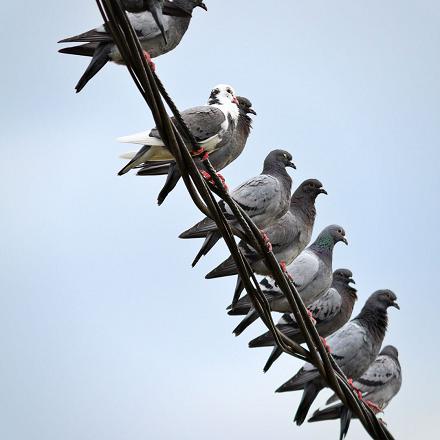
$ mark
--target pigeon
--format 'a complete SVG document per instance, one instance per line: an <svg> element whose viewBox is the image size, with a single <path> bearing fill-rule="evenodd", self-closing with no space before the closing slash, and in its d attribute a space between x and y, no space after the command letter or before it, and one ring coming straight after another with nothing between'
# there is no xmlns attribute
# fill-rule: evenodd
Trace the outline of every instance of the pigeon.
<svg viewBox="0 0 440 440"><path fill-rule="evenodd" d="M320 194L327 194L320 181L316 179L308 179L301 183L297 189L292 195L289 209L285 215L266 229L265 231L269 240L272 245L272 250L278 262L284 266L290 264L304 249L310 241L316 214L315 203L316 197ZM251 265L254 272L260 275L270 275L271 273L265 265L264 260L260 253L245 242L241 240L239 247ZM232 255L206 276L207 279L234 275L239 273ZM234 297L236 301L244 287L242 281L238 280ZM197 262L198 258L205 253L205 249L202 248L193 264Z"/></svg>
<svg viewBox="0 0 440 440"><path fill-rule="evenodd" d="M140 12L134 13L128 12L127 16L130 22L138 36L146 58L152 66L151 59L164 54L172 50L179 44L189 25L194 7L199 7L208 10L202 0L175 0L171 1L165 0L162 10L162 21L159 6L161 2L148 0L145 4L155 4L154 15L148 8ZM102 25L90 31L58 41L61 43L82 43L82 44L61 49L59 53L87 56L93 58L75 88L78 94L89 81L94 76L110 61L120 64L124 63L123 59L106 26ZM127 1L130 10L137 10L136 5L133 9L133 4L138 2ZM157 15L157 19L163 23L162 30L160 23L158 26L155 15Z"/></svg>
<svg viewBox="0 0 440 440"><path fill-rule="evenodd" d="M239 111L237 123L229 142L221 148L214 151L209 157L212 166L218 171L220 171L236 159L242 152L245 146L252 127L252 120L247 114L257 114L252 107L252 103L245 97L237 96ZM181 173L174 160L170 160L161 162L153 161L140 165L137 175L143 176L168 175L166 183L159 196L159 200L165 200L166 196L173 190L181 177ZM128 159L132 159L137 153L126 153L122 157ZM196 164L199 168L204 169L200 158L195 158Z"/></svg>
<svg viewBox="0 0 440 440"><path fill-rule="evenodd" d="M239 113L238 102L233 88L229 85L219 84L211 92L207 105L195 107L185 110L181 114L184 121L195 137L201 149L210 154L221 149L231 141L238 121ZM121 142L137 143L143 146L129 162L119 171L118 175L123 175L132 169L145 163L158 161L160 165L165 161L175 160L172 153L164 144L157 129L153 128L152 130L119 138ZM167 195L160 193L157 203L161 204Z"/></svg>
<svg viewBox="0 0 440 440"><path fill-rule="evenodd" d="M363 399L367 400L375 413L383 412L383 411L401 388L402 380L401 366L398 359L398 351L393 345L387 345L380 353L376 359L359 379L353 382L353 386L359 390L362 394ZM314 422L328 420L341 419L341 427L340 440L344 438L348 431L351 419L354 416L351 411L341 403L337 403L321 410L317 410L309 420L309 422ZM339 400L335 394L326 404Z"/></svg>
<svg viewBox="0 0 440 440"><path fill-rule="evenodd" d="M234 200L254 222L258 228L263 229L267 227L283 216L289 209L292 180L285 168L288 167L297 168L292 161L292 157L290 153L284 150L277 149L270 152L265 159L262 173L247 180L231 192L231 196ZM205 237L209 233L218 231L216 223L211 219L207 217L194 226L181 234L179 238L196 238ZM241 233L237 220L229 207L222 199L219 203L221 209L235 232ZM214 239L216 243L221 236L215 235Z"/></svg>
<svg viewBox="0 0 440 440"><path fill-rule="evenodd" d="M165 43L167 45L167 38L164 27L163 18L163 12L164 0L121 0L120 2L123 9L129 12L134 13L138 13L146 11L150 12L156 24L160 30Z"/></svg>
<svg viewBox="0 0 440 440"><path fill-rule="evenodd" d="M322 231L312 245L305 249L287 268L287 272L293 280L300 296L306 306L310 305L321 296L330 288L332 281L332 258L334 245L341 241L348 245L344 229L338 225L330 225ZM246 316L234 330L233 332L237 337L250 325L258 318L258 314L251 304L250 299L247 295L235 305L241 310L249 304L249 310ZM291 313L289 302L279 288L267 292L267 297L272 311L284 313ZM238 314L234 305L230 305L230 315Z"/></svg>
<svg viewBox="0 0 440 440"><path fill-rule="evenodd" d="M359 315L330 336L327 341L334 359L346 376L352 380L358 380L377 357L387 329L388 321L387 308L392 307L400 308L396 301L398 297L390 290L378 290L369 297ZM303 395L295 417L295 422L300 426L304 421L310 407L318 394L327 385L311 363L306 363L297 374L276 390L276 392L284 392L304 389Z"/></svg>
<svg viewBox="0 0 440 440"><path fill-rule="evenodd" d="M331 286L322 296L308 307L316 322L316 328L320 336L325 338L336 331L348 322L351 316L354 305L357 299L356 289L349 284L354 282L351 271L347 269L338 269L333 272L333 281ZM277 345L271 332L267 332L249 342L249 348L275 346L263 370L266 373L272 365L279 357L283 352ZM277 324L277 328L288 337L298 344L303 344L305 340L296 322L293 314L284 314Z"/></svg>

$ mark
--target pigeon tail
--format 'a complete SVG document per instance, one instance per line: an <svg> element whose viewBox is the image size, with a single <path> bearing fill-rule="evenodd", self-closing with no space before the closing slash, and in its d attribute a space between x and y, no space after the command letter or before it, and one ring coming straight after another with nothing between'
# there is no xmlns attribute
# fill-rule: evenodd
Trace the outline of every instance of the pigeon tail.
<svg viewBox="0 0 440 440"><path fill-rule="evenodd" d="M251 310L250 310L248 314L238 325L233 331L236 337L237 336L238 336L247 328L254 322L258 319L258 313L253 309Z"/></svg>
<svg viewBox="0 0 440 440"><path fill-rule="evenodd" d="M283 351L278 347L274 347L271 354L268 359L263 369L263 372L266 373L271 367L276 360L282 355Z"/></svg>
<svg viewBox="0 0 440 440"><path fill-rule="evenodd" d="M205 277L206 279L210 279L236 275L238 271L234 258L231 256L214 269L208 273ZM210 236L208 236L199 254L206 255L202 249L204 248L206 241L210 239Z"/></svg>
<svg viewBox="0 0 440 440"><path fill-rule="evenodd" d="M221 233L218 231L214 231L208 233L202 246L195 258L192 264L192 268L193 267L197 264L201 257L206 255L214 246L221 237Z"/></svg>
<svg viewBox="0 0 440 440"><path fill-rule="evenodd" d="M92 78L101 70L110 59L109 56L111 50L112 44L107 43L103 43L98 45L95 51L91 61L89 65L75 87L77 94L81 91L90 80Z"/></svg>
<svg viewBox="0 0 440 440"><path fill-rule="evenodd" d="M352 416L352 412L347 408L344 405L341 410L340 423L340 440L343 440L347 434L350 424Z"/></svg>
<svg viewBox="0 0 440 440"><path fill-rule="evenodd" d="M180 170L175 162L168 167L168 173L166 181L163 187L158 196L158 205L160 206L164 201L170 192L174 189L181 177Z"/></svg>
<svg viewBox="0 0 440 440"><path fill-rule="evenodd" d="M299 427L304 421L311 406L322 388L316 384L312 383L308 383L305 387L301 401L295 416L294 420Z"/></svg>

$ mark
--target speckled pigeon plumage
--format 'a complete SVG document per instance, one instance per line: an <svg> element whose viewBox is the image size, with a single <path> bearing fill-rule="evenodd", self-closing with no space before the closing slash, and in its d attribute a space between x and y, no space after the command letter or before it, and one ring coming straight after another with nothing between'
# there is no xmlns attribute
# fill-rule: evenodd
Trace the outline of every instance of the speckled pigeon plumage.
<svg viewBox="0 0 440 440"><path fill-rule="evenodd" d="M396 295L391 290L378 290L370 296L359 315L330 336L326 341L331 349L331 354L346 376L355 380L361 377L378 355L381 346L388 326L388 319L387 308L392 307L399 308ZM318 394L326 385L316 368L311 363L306 363L297 374L276 390L276 392L282 392L304 390L302 398L295 417L295 421L298 425L302 424L306 417L309 409Z"/></svg>
<svg viewBox="0 0 440 440"><path fill-rule="evenodd" d="M322 296L308 307L316 321L316 328L321 337L325 338L333 333L347 323L351 316L354 305L357 299L356 290L349 284L354 282L351 271L347 269L336 269L333 274L333 280L332 285ZM265 373L278 358L282 354L282 350L277 346L271 332L267 332L249 342L249 348L260 347L275 346L263 370ZM293 314L284 314L277 324L277 328L288 337L298 344L303 344L305 340L294 318Z"/></svg>

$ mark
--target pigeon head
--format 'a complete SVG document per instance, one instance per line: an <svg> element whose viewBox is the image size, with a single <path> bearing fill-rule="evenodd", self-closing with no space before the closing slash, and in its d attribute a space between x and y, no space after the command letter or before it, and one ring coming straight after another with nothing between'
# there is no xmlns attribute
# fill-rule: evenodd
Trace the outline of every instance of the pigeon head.
<svg viewBox="0 0 440 440"><path fill-rule="evenodd" d="M319 194L327 194L327 191L323 187L322 183L316 179L307 179L301 183L297 189L292 196L299 197L307 197L315 200Z"/></svg>
<svg viewBox="0 0 440 440"><path fill-rule="evenodd" d="M172 0L172 2L174 6L179 8L189 14L191 14L193 10L197 7L199 7L207 11L207 7L203 1L201 0Z"/></svg>
<svg viewBox="0 0 440 440"><path fill-rule="evenodd" d="M337 225L330 225L325 228L319 235L315 241L312 246L316 249L321 250L329 250L333 249L334 245L339 242L343 242L348 245L348 242L345 236L345 230L341 226Z"/></svg>
<svg viewBox="0 0 440 440"><path fill-rule="evenodd" d="M270 152L267 156L264 162L264 170L270 170L276 168L283 168L290 167L296 169L295 164L291 161L293 160L292 156L288 151L277 149Z"/></svg>
<svg viewBox="0 0 440 440"><path fill-rule="evenodd" d="M215 104L221 105L233 103L239 106L239 102L237 99L234 89L229 85L223 84L219 84L212 89L208 102L209 106Z"/></svg>
<svg viewBox="0 0 440 440"><path fill-rule="evenodd" d="M354 287L350 285L351 283L356 284L352 277L353 275L351 271L347 269L338 269L333 272L333 281L332 285L337 288L342 288L340 292L345 292L350 295L354 303L358 299L357 295L357 291Z"/></svg>
<svg viewBox="0 0 440 440"><path fill-rule="evenodd" d="M398 359L398 352L397 348L391 345L388 345L381 350L380 355L385 355Z"/></svg>
<svg viewBox="0 0 440 440"><path fill-rule="evenodd" d="M257 115L257 114L253 108L252 109L252 104L250 100L246 98L241 96L237 96L237 99L240 111L246 114L250 114Z"/></svg>
<svg viewBox="0 0 440 440"><path fill-rule="evenodd" d="M378 309L385 310L390 307L394 307L400 310L400 306L396 303L397 297L393 291L386 289L382 289L384 290L379 290L373 293L367 301L366 306L370 304L371 305Z"/></svg>
<svg viewBox="0 0 440 440"><path fill-rule="evenodd" d="M347 269L338 269L333 272L333 280L337 280L348 285L351 283L355 284L355 282L352 277L353 275L351 271Z"/></svg>

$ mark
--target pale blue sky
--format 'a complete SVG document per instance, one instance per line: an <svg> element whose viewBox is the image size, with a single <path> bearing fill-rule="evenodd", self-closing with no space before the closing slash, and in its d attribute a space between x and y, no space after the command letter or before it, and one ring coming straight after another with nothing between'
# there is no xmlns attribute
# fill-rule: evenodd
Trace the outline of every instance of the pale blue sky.
<svg viewBox="0 0 440 440"><path fill-rule="evenodd" d="M273 390L300 368L300 362L286 356L266 375L261 372L269 350L249 350L246 343L263 329L257 324L237 339L230 334L237 321L223 311L231 297L234 279L206 281L203 275L227 255L223 244L194 269L189 266L200 242L178 240L176 235L200 217L181 185L160 209L154 203L163 180L115 176L121 165L118 154L125 150L114 138L151 127L152 119L124 67L109 65L77 96L73 88L86 66L86 59L57 54L58 39L84 31L102 22L94 1L7 2L0 17L2 46L2 159L0 163L0 197L2 201L0 252L0 438L10 440L125 440L164 439L262 440L271 437L314 439L337 438L338 423L293 426L292 419L301 394L274 395ZM291 151L298 168L293 174L296 185L305 178L320 178L330 195L319 198L316 231L333 222L345 226L351 246L337 246L334 266L351 268L359 290L358 310L372 290L389 287L397 293L402 311L392 309L386 342L399 347L404 377L403 389L384 415L397 439L432 438L439 388L437 377L439 354L435 338L440 303L435 278L438 272L438 212L440 113L440 7L437 1L375 0L246 1L206 0L210 12L197 10L184 42L173 52L156 60L160 77L181 109L205 102L211 88L219 82L232 84L239 94L249 97L258 113L245 153L223 173L231 187L260 172L267 150L280 146ZM354 422L348 438L366 439L359 424ZM321 405L328 392L315 403Z"/></svg>

